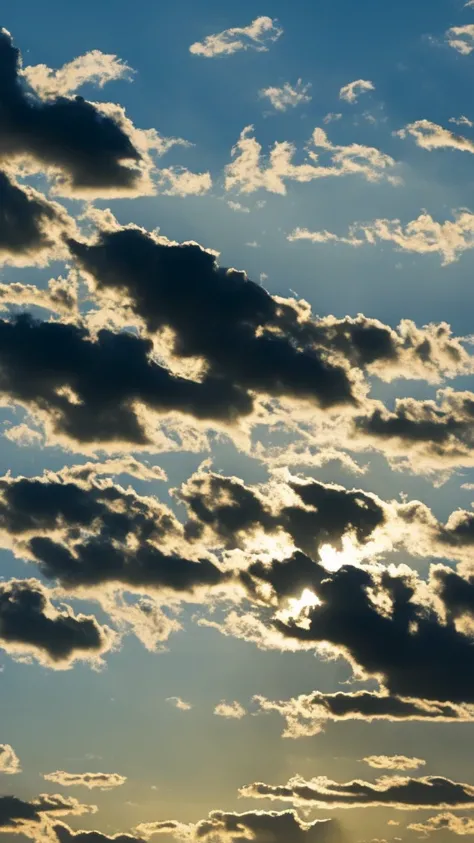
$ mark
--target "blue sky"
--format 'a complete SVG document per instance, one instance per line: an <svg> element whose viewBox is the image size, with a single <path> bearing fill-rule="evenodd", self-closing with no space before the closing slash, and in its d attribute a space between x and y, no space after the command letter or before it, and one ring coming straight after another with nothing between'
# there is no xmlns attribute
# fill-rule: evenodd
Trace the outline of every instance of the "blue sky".
<svg viewBox="0 0 474 843"><path fill-rule="evenodd" d="M259 843L398 843L428 836L445 843L474 830L472 641L474 610L473 426L474 114L470 87L474 54L474 8L461 0L322 2L188 0L99 3L26 0L5 5L2 23L23 55L18 77L24 112L10 107L7 66L0 50L0 365L2 457L0 484L0 655L2 698L0 833L44 843L108 843L120 832L141 843L164 833L166 842L255 840ZM137 171L84 130L78 95L91 103L91 112L140 152L140 175L128 191L119 179ZM78 59L83 82L61 89L54 72ZM347 718L327 715L334 694L346 694L357 713ZM74 130L47 117L61 104L78 111ZM362 710L363 691L374 706L387 696L390 714L376 719ZM65 812L40 807L37 794L60 794ZM72 303L58 305L47 282L57 278ZM218 56L208 38L223 33L233 50ZM399 719L395 707L407 700L424 714ZM100 774L126 777L118 787L85 780ZM6 795L13 793L34 816L13 812ZM24 313L32 313L29 331L14 341ZM278 99L287 90L306 95L292 105ZM294 839L284 829L285 811L293 811ZM245 161L244 150L260 145L260 159ZM87 161L86 186L78 186L76 174ZM264 15L267 29L243 34ZM449 716L429 714L433 706L451 706ZM156 131L168 150L156 155ZM343 88L355 82L353 101ZM114 69L109 81L102 59Z"/></svg>

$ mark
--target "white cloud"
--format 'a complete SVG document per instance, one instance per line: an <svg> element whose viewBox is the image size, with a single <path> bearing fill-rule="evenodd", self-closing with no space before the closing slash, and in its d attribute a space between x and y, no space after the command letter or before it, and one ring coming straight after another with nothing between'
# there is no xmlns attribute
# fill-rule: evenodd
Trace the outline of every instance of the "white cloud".
<svg viewBox="0 0 474 843"><path fill-rule="evenodd" d="M215 715L229 719L242 719L247 713L244 707L239 702L235 701L229 703L223 700L214 708L214 713Z"/></svg>
<svg viewBox="0 0 474 843"><path fill-rule="evenodd" d="M468 24L468 25L452 27L446 31L446 36L449 46L456 50L463 55L469 55L474 49L474 24Z"/></svg>
<svg viewBox="0 0 474 843"><path fill-rule="evenodd" d="M326 230L313 232L303 228L297 228L286 238L290 241L306 240L316 244L335 242L355 247L366 245L376 245L377 241L392 242L399 250L421 254L439 254L443 259L443 265L455 262L463 252L474 248L474 215L465 210L454 212L454 221L438 222L425 212L416 219L403 226L399 219L377 219L369 223L357 223L351 226L347 236L339 236Z"/></svg>
<svg viewBox="0 0 474 843"><path fill-rule="evenodd" d="M276 20L266 16L260 16L246 27L236 27L227 29L220 33L208 35L202 42L194 42L189 49L192 54L210 58L218 56L231 55L237 52L252 49L260 52L268 50L268 45L277 40L283 33Z"/></svg>
<svg viewBox="0 0 474 843"><path fill-rule="evenodd" d="M192 709L192 705L184 700L178 696L173 696L166 699L166 701L173 705L178 709L182 711L188 711Z"/></svg>
<svg viewBox="0 0 474 843"><path fill-rule="evenodd" d="M338 121L343 118L342 117L342 113L338 113L330 112L323 118L323 124L328 124L332 122Z"/></svg>
<svg viewBox="0 0 474 843"><path fill-rule="evenodd" d="M109 790L123 785L127 781L127 777L114 773L81 773L77 774L59 770L54 772L42 775L44 779L64 787L75 787L82 786L91 789Z"/></svg>
<svg viewBox="0 0 474 843"><path fill-rule="evenodd" d="M290 108L294 108L301 104L311 101L312 97L308 92L311 87L311 83L303 84L302 79L298 79L294 87L288 82L281 87L269 87L261 90L258 95L262 98L268 98L275 110L283 112Z"/></svg>
<svg viewBox="0 0 474 843"><path fill-rule="evenodd" d="M201 173L194 173L183 167L172 167L159 170L157 179L159 191L162 195L183 197L190 196L199 196L208 193L212 186L212 179L209 172Z"/></svg>
<svg viewBox="0 0 474 843"><path fill-rule="evenodd" d="M0 744L0 773L11 775L21 773L21 768L20 761L11 745L5 744Z"/></svg>
<svg viewBox="0 0 474 843"><path fill-rule="evenodd" d="M353 175L361 175L369 181L379 181L396 163L392 158L376 148L359 144L335 145L330 142L325 131L319 127L314 130L310 143L307 160L301 164L294 164L293 160L297 150L294 144L286 141L275 143L266 162L262 159L262 147L252 135L253 126L248 126L243 130L237 143L232 150L233 161L225 167L225 189L229 191L235 189L241 193L248 194L260 189L281 195L286 195L286 181L306 183L319 178ZM328 163L324 165L320 163L320 155L327 155ZM398 183L397 177L386 175L387 179L393 183Z"/></svg>
<svg viewBox="0 0 474 843"><path fill-rule="evenodd" d="M426 765L426 761L423 759L415 757L409 757L402 755L386 756L382 755L378 756L373 756L363 757L363 761L373 768L377 769L406 771L407 770L415 770Z"/></svg>
<svg viewBox="0 0 474 843"><path fill-rule="evenodd" d="M474 125L474 123L464 115L462 115L458 118L449 118L449 122L458 125L465 125L472 128Z"/></svg>
<svg viewBox="0 0 474 843"><path fill-rule="evenodd" d="M241 203L235 201L229 200L227 203L228 207L232 210L236 212L245 213L250 213L250 208L241 204Z"/></svg>
<svg viewBox="0 0 474 843"><path fill-rule="evenodd" d="M339 98L351 104L354 104L358 102L358 97L364 93L375 90L374 84L369 80L358 79L351 82L341 88L339 94Z"/></svg>
<svg viewBox="0 0 474 843"><path fill-rule="evenodd" d="M123 79L130 80L134 72L126 63L113 54L105 54L98 50L93 50L54 70L43 64L26 67L23 71L23 75L39 96L43 98L63 96L73 93L86 83L92 83L101 88L108 82Z"/></svg>
<svg viewBox="0 0 474 843"><path fill-rule="evenodd" d="M421 119L410 124L395 133L399 137L403 139L410 135L414 138L418 146L424 149L431 151L435 149L448 148L474 153L474 142L439 125L425 119Z"/></svg>

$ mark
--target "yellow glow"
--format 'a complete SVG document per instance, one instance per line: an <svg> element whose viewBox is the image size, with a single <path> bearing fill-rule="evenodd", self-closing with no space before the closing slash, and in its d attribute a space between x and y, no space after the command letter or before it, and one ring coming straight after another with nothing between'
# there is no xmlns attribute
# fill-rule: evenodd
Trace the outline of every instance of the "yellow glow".
<svg viewBox="0 0 474 843"><path fill-rule="evenodd" d="M284 623L288 623L289 621L296 622L296 625L306 629L309 623L308 616L309 610L321 605L321 601L309 588L303 590L300 598L289 598L287 607L276 614L277 618Z"/></svg>

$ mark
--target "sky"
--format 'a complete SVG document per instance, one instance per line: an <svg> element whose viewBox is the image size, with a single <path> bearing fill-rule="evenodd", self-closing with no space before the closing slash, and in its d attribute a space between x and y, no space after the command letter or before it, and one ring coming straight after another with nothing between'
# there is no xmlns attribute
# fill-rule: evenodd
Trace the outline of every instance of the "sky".
<svg viewBox="0 0 474 843"><path fill-rule="evenodd" d="M185 0L100 3L25 0L3 4L0 37L0 683L0 832L7 843L413 843L448 843L474 835L474 346L472 277L474 266L474 114L470 89L474 51L474 1L322 2Z"/></svg>

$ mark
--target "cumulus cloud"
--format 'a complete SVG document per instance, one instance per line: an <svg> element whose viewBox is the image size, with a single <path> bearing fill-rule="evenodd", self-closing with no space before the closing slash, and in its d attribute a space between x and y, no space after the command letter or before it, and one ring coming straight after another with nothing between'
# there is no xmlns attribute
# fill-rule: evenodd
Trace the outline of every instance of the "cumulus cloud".
<svg viewBox="0 0 474 843"><path fill-rule="evenodd" d="M374 84L369 80L359 79L351 82L341 88L339 94L339 98L351 104L356 104L360 95L375 90Z"/></svg>
<svg viewBox="0 0 474 843"><path fill-rule="evenodd" d="M232 150L232 162L225 167L225 187L227 191L236 190L240 193L249 194L261 189L281 195L286 195L286 181L294 181L300 183L307 183L320 178L360 175L371 182L386 178L393 183L398 183L397 177L391 174L396 162L388 155L375 148L355 143L346 145L336 145L330 142L325 131L320 128L314 130L309 147L306 162L296 165L293 160L297 151L295 145L287 141L275 143L269 154L268 161L263 159L261 146L252 134L254 126L247 126L242 132L238 141ZM321 163L320 159L322 155L327 156L327 163Z"/></svg>
<svg viewBox="0 0 474 843"><path fill-rule="evenodd" d="M23 267L35 265L44 266L51 261L67 257L67 251L64 241L66 237L75 235L75 223L60 204L49 200L39 192L30 186L20 185L11 177L0 170L0 263Z"/></svg>
<svg viewBox="0 0 474 843"><path fill-rule="evenodd" d="M465 125L471 128L474 126L474 123L469 119L465 116L463 115L457 118L451 117L453 118L449 118L449 122L453 123L457 125Z"/></svg>
<svg viewBox="0 0 474 843"><path fill-rule="evenodd" d="M414 778L398 776L386 776L372 783L360 780L339 783L322 776L308 781L299 776L295 776L285 785L275 786L257 782L239 789L242 797L249 798L266 799L288 801L301 806L312 806L318 808L330 807L338 809L351 808L389 807L394 809L425 810L429 808L460 807L474 807L474 786L441 777L432 777Z"/></svg>
<svg viewBox="0 0 474 843"><path fill-rule="evenodd" d="M464 816L459 816L449 812L445 812L429 818L423 822L410 824L407 828L427 836L436 831L443 831L462 836L474 834L474 818Z"/></svg>
<svg viewBox="0 0 474 843"><path fill-rule="evenodd" d="M229 719L242 719L247 713L244 707L239 702L235 701L229 703L223 700L218 704L217 704L214 710L215 715Z"/></svg>
<svg viewBox="0 0 474 843"><path fill-rule="evenodd" d="M447 44L458 52L463 55L469 55L474 49L474 23L462 26L454 26L447 30L446 34Z"/></svg>
<svg viewBox="0 0 474 843"><path fill-rule="evenodd" d="M277 21L266 16L260 16L245 27L233 27L216 34L209 35L201 42L195 42L189 47L190 52L194 55L210 58L232 55L239 51L254 50L260 52L267 51L270 44L278 40L283 33L283 29L279 26Z"/></svg>
<svg viewBox="0 0 474 843"><path fill-rule="evenodd" d="M3 81L0 93L0 106L3 116L0 131L0 161L4 166L31 174L39 172L45 173L53 182L53 189L56 194L86 198L150 195L154 192L152 176L155 166L152 154L162 154L177 143L183 143L181 139L162 138L156 130L140 130L136 128L120 106L110 103L92 103L80 97L69 97L62 94L48 96L44 99L27 89L22 71L20 54L7 30L1 29L0 34L0 71ZM53 78L53 84L66 85L65 79L71 72L70 65L66 77ZM77 78L77 65L71 73Z"/></svg>
<svg viewBox="0 0 474 843"><path fill-rule="evenodd" d="M312 84L303 84L302 79L298 79L294 87L288 82L280 87L271 86L263 89L259 92L259 97L268 99L273 107L277 111L284 112L290 108L294 108L304 103L310 102L312 98L309 92Z"/></svg>
<svg viewBox="0 0 474 843"><path fill-rule="evenodd" d="M5 744L0 744L0 773L11 775L17 774L21 772L21 767L20 760L11 745Z"/></svg>
<svg viewBox="0 0 474 843"><path fill-rule="evenodd" d="M71 773L63 771L56 771L42 775L44 779L64 787L84 787L91 789L109 790L124 785L128 778L115 773Z"/></svg>
<svg viewBox="0 0 474 843"><path fill-rule="evenodd" d="M294 739L313 736L322 732L327 723L352 720L365 722L384 721L395 723L418 721L423 722L469 722L474 720L474 710L473 706L449 704L420 699L398 697L379 692L365 691L350 693L338 692L331 695L316 691L307 695L303 695L287 700L270 700L260 695L253 698L262 713L275 712L285 719L285 726L282 737Z"/></svg>
<svg viewBox="0 0 474 843"><path fill-rule="evenodd" d="M111 649L115 641L115 635L107 626L100 626L94 617L81 614L76 616L69 607L64 607L62 611L57 610L52 603L48 592L40 582L33 579L23 580L14 579L0 584L0 648L16 659L35 659L41 664L54 669L67 669L77 660L86 660L99 663L102 655Z"/></svg>
<svg viewBox="0 0 474 843"><path fill-rule="evenodd" d="M0 283L0 310L6 310L12 305L21 307L32 306L43 308L64 316L78 317L78 287L77 278L75 272L71 272L65 277L53 278L49 280L46 287L41 288L31 284L24 284L20 282Z"/></svg>
<svg viewBox="0 0 474 843"><path fill-rule="evenodd" d="M372 756L367 756L362 760L372 768L386 770L398 770L402 771L411 770L415 770L422 766L426 766L426 761L422 759L414 757L410 757L402 755L388 756L381 755L379 756L374 755Z"/></svg>
<svg viewBox="0 0 474 843"><path fill-rule="evenodd" d="M171 167L161 169L158 174L157 181L159 189L159 193L163 195L180 197L193 196L200 196L208 193L212 187L212 178L209 172L199 173L195 173L188 170L184 167Z"/></svg>
<svg viewBox="0 0 474 843"><path fill-rule="evenodd" d="M474 141L457 134L437 124L425 119L422 119L409 124L395 134L402 139L406 139L409 136L413 137L417 145L422 148L429 151L446 148L465 152L474 153Z"/></svg>
<svg viewBox="0 0 474 843"><path fill-rule="evenodd" d="M176 709L183 711L187 711L191 710L193 706L188 702L184 700L178 696L173 696L166 699L166 701L173 705Z"/></svg>
<svg viewBox="0 0 474 843"><path fill-rule="evenodd" d="M65 64L60 68L55 70L44 64L24 67L22 74L28 83L42 99L54 98L74 93L85 84L93 84L102 89L107 82L123 79L130 80L134 72L127 64L115 55L107 54L95 49Z"/></svg>
<svg viewBox="0 0 474 843"><path fill-rule="evenodd" d="M375 245L379 242L392 242L398 250L424 255L429 254L441 255L443 266L456 261L462 253L474 248L474 215L465 210L453 211L454 220L439 222L426 212L421 213L418 218L403 225L399 219L376 219L367 223L356 223L350 226L348 235L340 236L326 230L313 232L305 228L297 228L286 238L291 242L306 240L315 244L339 243L357 248L366 245Z"/></svg>
<svg viewBox="0 0 474 843"><path fill-rule="evenodd" d="M54 836L51 832L55 818L65 816L79 816L86 813L93 813L97 810L95 806L81 804L77 799L56 794L42 794L36 798L28 801L11 796L0 796L0 833L20 834L38 841L53 840Z"/></svg>

